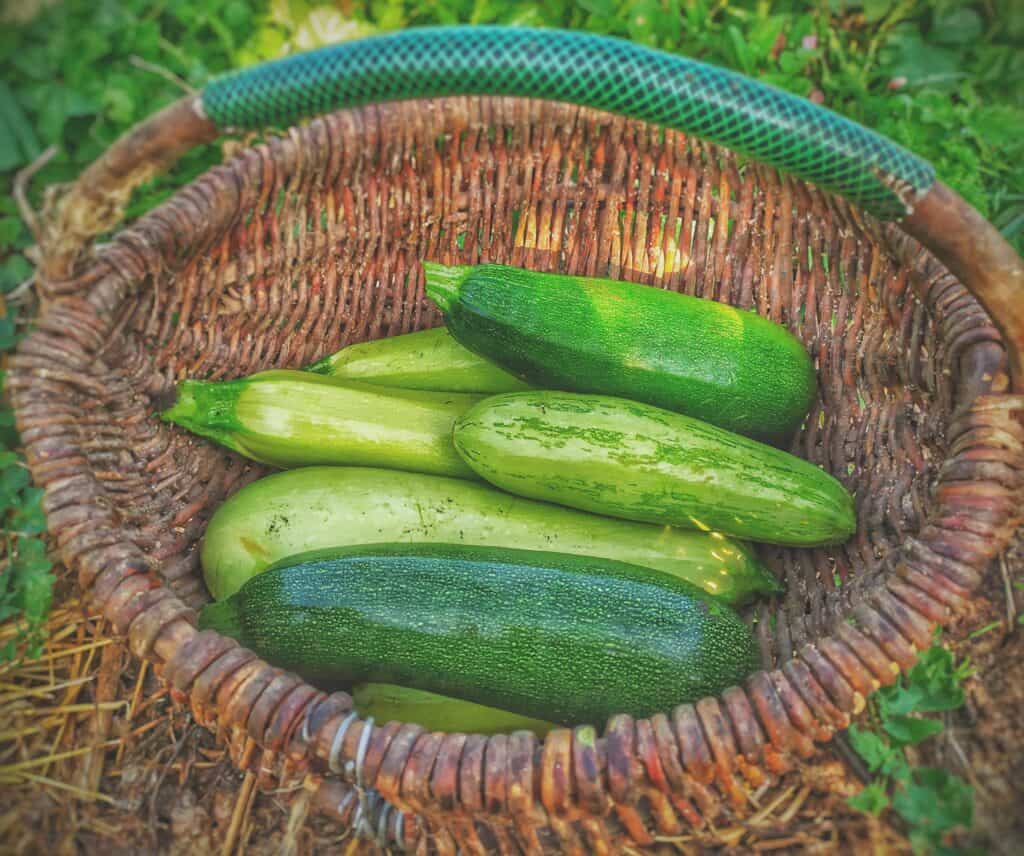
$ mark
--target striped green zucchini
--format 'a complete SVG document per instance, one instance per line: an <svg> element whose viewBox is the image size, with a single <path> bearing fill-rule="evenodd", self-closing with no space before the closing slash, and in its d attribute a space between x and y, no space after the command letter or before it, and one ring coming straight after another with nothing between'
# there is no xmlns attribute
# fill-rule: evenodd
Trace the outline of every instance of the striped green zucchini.
<svg viewBox="0 0 1024 856"><path fill-rule="evenodd" d="M453 449L451 435L454 420L479 400L480 396L387 388L330 378L299 371L274 370L227 382L183 381L178 385L176 403L162 413L162 418L214 440L251 459L280 467L326 464L373 466L468 478L476 478Z"/></svg>
<svg viewBox="0 0 1024 856"><path fill-rule="evenodd" d="M541 550L611 558L651 567L698 585L729 603L740 603L759 593L778 591L778 584L748 548L739 542L691 531L616 520L515 497L486 485L458 479L378 469L339 467L312 467L273 474L245 487L218 508L207 527L200 553L207 587L216 599L225 598L273 563L300 552L376 542L446 542Z"/></svg>
<svg viewBox="0 0 1024 856"><path fill-rule="evenodd" d="M853 498L835 478L808 462L787 453L689 417L628 400L603 396L537 391L489 397L468 411L456 424L454 440L457 449L480 476L499 487L522 496L630 520L716 531L732 536L782 545L807 546L842 542L856 530Z"/></svg>

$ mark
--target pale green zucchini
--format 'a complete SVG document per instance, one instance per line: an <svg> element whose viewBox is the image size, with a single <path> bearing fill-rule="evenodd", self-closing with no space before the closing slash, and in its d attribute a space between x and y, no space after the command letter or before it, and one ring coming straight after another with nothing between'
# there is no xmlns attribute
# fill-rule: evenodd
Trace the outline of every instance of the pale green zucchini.
<svg viewBox="0 0 1024 856"><path fill-rule="evenodd" d="M383 386L428 390L494 394L531 388L527 384L456 342L445 328L441 327L350 345L308 366L307 371L340 378L365 382Z"/></svg>
<svg viewBox="0 0 1024 856"><path fill-rule="evenodd" d="M216 441L249 458L282 468L320 464L375 466L467 478L475 477L454 450L450 437L454 420L481 398L474 395L395 389L341 380L298 371L274 370L227 382L182 381L178 386L176 403L162 413L162 418Z"/></svg>
<svg viewBox="0 0 1024 856"><path fill-rule="evenodd" d="M216 599L224 598L275 562L305 551L380 542L434 542L541 550L615 559L653 568L688 581L732 604L779 589L778 583L744 544L717 535L617 520L516 497L486 485L465 480L388 470L347 467L312 467L273 474L243 488L219 507L207 527L200 552L207 587Z"/></svg>
<svg viewBox="0 0 1024 856"><path fill-rule="evenodd" d="M504 710L423 690L383 683L362 683L354 686L351 691L355 708L363 718L371 716L379 723L394 721L416 723L430 731L474 733L484 734L509 733L518 730L529 730L542 737L555 727L553 723Z"/></svg>

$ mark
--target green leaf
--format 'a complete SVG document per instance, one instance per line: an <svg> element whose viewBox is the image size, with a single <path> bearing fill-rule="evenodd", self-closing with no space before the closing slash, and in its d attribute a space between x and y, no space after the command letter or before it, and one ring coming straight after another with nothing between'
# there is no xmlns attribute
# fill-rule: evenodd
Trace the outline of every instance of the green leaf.
<svg viewBox="0 0 1024 856"><path fill-rule="evenodd" d="M787 76L799 76L808 65L808 58L804 51L784 50L779 56L779 66L781 71Z"/></svg>
<svg viewBox="0 0 1024 856"><path fill-rule="evenodd" d="M225 6L223 14L224 14L225 23L234 31L246 30L251 24L252 11L247 4L238 0L233 0Z"/></svg>
<svg viewBox="0 0 1024 856"><path fill-rule="evenodd" d="M0 369L0 472L10 463L4 463L5 455L14 453L6 453L4 446L15 447L19 441L14 425L14 412L3 404L3 387L5 380L5 372ZM2 511L0 511L0 525L2 525Z"/></svg>
<svg viewBox="0 0 1024 856"><path fill-rule="evenodd" d="M29 484L30 478L27 469L19 463L14 463L5 467L0 473L0 511L8 506L14 505L16 500L22 489Z"/></svg>
<svg viewBox="0 0 1024 856"><path fill-rule="evenodd" d="M876 780L868 784L857 794L847 800L848 806L876 817L889 805L889 798L883 781Z"/></svg>
<svg viewBox="0 0 1024 856"><path fill-rule="evenodd" d="M979 107L970 113L970 130L983 146L1004 148L1009 153L1024 153L1024 110L1003 104L993 104Z"/></svg>
<svg viewBox="0 0 1024 856"><path fill-rule="evenodd" d="M135 96L131 88L111 86L102 95L102 107L107 116L117 123L126 124L130 123L136 115L136 105Z"/></svg>
<svg viewBox="0 0 1024 856"><path fill-rule="evenodd" d="M877 696L880 712L883 717L906 715L919 709L918 707L925 695L924 687L914 686L894 685L880 690Z"/></svg>
<svg viewBox="0 0 1024 856"><path fill-rule="evenodd" d="M592 14L602 18L607 18L613 16L616 12L616 4L615 0L578 0L578 5Z"/></svg>
<svg viewBox="0 0 1024 856"><path fill-rule="evenodd" d="M0 217L0 246L13 246L22 230L22 225L19 218L7 216L9 217ZM0 141L0 150L4 146ZM0 157L2 157L2 152L0 152Z"/></svg>
<svg viewBox="0 0 1024 856"><path fill-rule="evenodd" d="M780 15L772 15L755 22L747 36L751 49L757 59L762 60L768 58L780 34L786 29L787 17Z"/></svg>
<svg viewBox="0 0 1024 856"><path fill-rule="evenodd" d="M22 491L20 501L11 517L10 528L15 531L27 534L39 534L46 531L46 519L41 506L41 502L44 492L42 488L29 487Z"/></svg>
<svg viewBox="0 0 1024 856"><path fill-rule="evenodd" d="M885 49L881 52L882 66L891 78L904 78L909 86L948 86L965 76L956 53L948 49L931 45L925 42L916 28L900 28L893 31L886 43Z"/></svg>
<svg viewBox="0 0 1024 856"><path fill-rule="evenodd" d="M923 767L915 769L912 781L895 792L892 800L893 808L911 827L911 841L919 852L940 845L943 834L958 827L969 828L973 821L973 789L958 777L938 768Z"/></svg>
<svg viewBox="0 0 1024 856"><path fill-rule="evenodd" d="M46 557L46 551L44 542L38 538L25 537L17 539L15 552L11 567L16 572L30 576L38 575L49 570L52 565Z"/></svg>
<svg viewBox="0 0 1024 856"><path fill-rule="evenodd" d="M885 740L873 732L861 729L856 725L851 725L847 732L851 744L855 750L868 765L869 769L874 772L880 769L892 753L892 749Z"/></svg>
<svg viewBox="0 0 1024 856"><path fill-rule="evenodd" d="M729 26L726 31L732 47L732 54L733 64L737 64L744 73L751 75L754 73L754 58L749 45L743 35L738 28L734 26Z"/></svg>
<svg viewBox="0 0 1024 856"><path fill-rule="evenodd" d="M31 657L38 656L43 638L42 627L52 604L52 592L54 580L43 542L37 538L23 537L14 540L14 548L7 571L0 575L0 621L21 615L25 620L27 625L21 634L0 650L0 660L12 658L19 645L27 643L26 654Z"/></svg>
<svg viewBox="0 0 1024 856"><path fill-rule="evenodd" d="M996 16L1003 24L1009 37L1015 40L1024 39L1024 5L1020 4L1018 0L995 0Z"/></svg>
<svg viewBox="0 0 1024 856"><path fill-rule="evenodd" d="M0 265L0 293L7 293L15 288L31 276L33 269L31 264L20 254L12 254L7 260ZM20 220L18 223L20 233ZM14 243L13 239L8 242Z"/></svg>
<svg viewBox="0 0 1024 856"><path fill-rule="evenodd" d="M951 652L936 642L922 653L918 662L908 674L906 679L909 686L919 693L920 697L914 709L918 712L934 712L956 709L964 703L965 698L961 682L973 672L969 662L964 662L957 666Z"/></svg>
<svg viewBox="0 0 1024 856"><path fill-rule="evenodd" d="M894 5L892 0L864 0L863 9L866 20L870 22L876 22L882 20L890 11Z"/></svg>
<svg viewBox="0 0 1024 856"><path fill-rule="evenodd" d="M907 716L886 717L883 722L883 727L887 733L900 743L907 745L915 744L942 731L944 726L940 721L929 719L924 719Z"/></svg>
<svg viewBox="0 0 1024 856"><path fill-rule="evenodd" d="M937 43L947 45L965 45L975 41L983 32L983 23L981 17L972 9L963 7L945 11L937 14L930 33L931 38Z"/></svg>
<svg viewBox="0 0 1024 856"><path fill-rule="evenodd" d="M972 672L969 663L963 663L957 666L951 653L937 641L922 653L918 662L900 683L879 691L876 697L881 717L888 733L903 743L913 743L941 730L941 726L919 724L926 721L911 718L909 714L954 710L962 705L965 697L961 682Z"/></svg>
<svg viewBox="0 0 1024 856"><path fill-rule="evenodd" d="M12 349L17 342L19 337L17 337L13 315L9 314L0 318L0 351L8 350Z"/></svg>
<svg viewBox="0 0 1024 856"><path fill-rule="evenodd" d="M371 0L372 18L382 30L393 30L402 27L405 23L405 13L403 0Z"/></svg>
<svg viewBox="0 0 1024 856"><path fill-rule="evenodd" d="M0 79L0 172L11 170L30 161L39 154L40 147L31 125L8 84Z"/></svg>
<svg viewBox="0 0 1024 856"><path fill-rule="evenodd" d="M655 0L642 0L632 5L627 24L629 37L633 40L641 43L650 44L657 44L657 30L661 12L660 4Z"/></svg>
<svg viewBox="0 0 1024 856"><path fill-rule="evenodd" d="M902 782L909 780L911 773L911 768L904 753L901 748L895 748L890 756L883 764L880 770L880 773L891 778L895 781Z"/></svg>
<svg viewBox="0 0 1024 856"><path fill-rule="evenodd" d="M53 82L36 86L31 90L38 111L37 126L46 141L56 143L61 139L65 126L69 119L94 114L100 106L92 99L80 92L62 83Z"/></svg>
<svg viewBox="0 0 1024 856"><path fill-rule="evenodd" d="M41 539L24 537L18 539L16 550L11 566L12 577L21 581L21 605L30 619L45 616L48 607L49 593L53 580L50 570L52 566L46 556L45 544Z"/></svg>
<svg viewBox="0 0 1024 856"><path fill-rule="evenodd" d="M862 729L855 725L851 725L847 733L853 747L867 764L870 771L899 780L908 778L910 769L901 748L892 746L884 737L871 731Z"/></svg>

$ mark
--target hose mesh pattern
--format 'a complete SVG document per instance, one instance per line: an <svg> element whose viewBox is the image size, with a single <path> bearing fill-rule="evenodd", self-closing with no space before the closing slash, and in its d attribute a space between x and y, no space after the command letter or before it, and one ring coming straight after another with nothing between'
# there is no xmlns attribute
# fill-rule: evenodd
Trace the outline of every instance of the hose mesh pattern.
<svg viewBox="0 0 1024 856"><path fill-rule="evenodd" d="M871 131L810 102L726 70L610 37L564 31L509 27L454 27L414 29L337 45L236 72L212 82L203 93L204 108L218 126L254 128L293 123L302 118L364 103L465 94L516 95L580 104L677 129L726 146L836 192L883 220L899 219L909 213L914 199L928 190L936 178L930 164Z"/></svg>

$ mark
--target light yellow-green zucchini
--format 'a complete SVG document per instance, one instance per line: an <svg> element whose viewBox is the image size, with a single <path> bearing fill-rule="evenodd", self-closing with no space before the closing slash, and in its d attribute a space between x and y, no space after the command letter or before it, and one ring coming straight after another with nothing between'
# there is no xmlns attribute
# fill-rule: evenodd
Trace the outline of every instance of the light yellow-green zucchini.
<svg viewBox="0 0 1024 856"><path fill-rule="evenodd" d="M387 388L296 371L274 370L227 382L184 381L178 385L176 402L162 417L257 461L284 468L320 464L373 466L460 477L476 478L453 449L451 434L454 421L482 397L473 395Z"/></svg>

